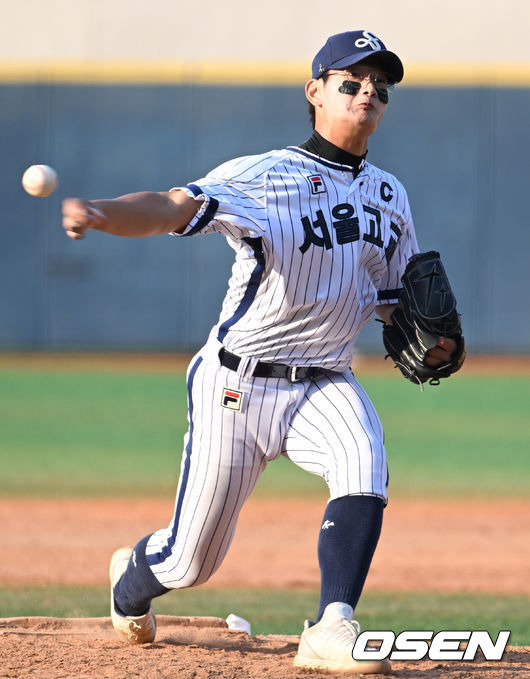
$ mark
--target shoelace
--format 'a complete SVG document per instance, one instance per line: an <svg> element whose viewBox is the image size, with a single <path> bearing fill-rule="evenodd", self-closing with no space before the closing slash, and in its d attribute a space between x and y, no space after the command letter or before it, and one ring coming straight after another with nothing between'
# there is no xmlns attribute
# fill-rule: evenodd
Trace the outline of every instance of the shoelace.
<svg viewBox="0 0 530 679"><path fill-rule="evenodd" d="M342 625L333 630L331 636L338 641L345 644L353 644L360 632L360 626L357 621L353 620L342 619L341 621Z"/></svg>

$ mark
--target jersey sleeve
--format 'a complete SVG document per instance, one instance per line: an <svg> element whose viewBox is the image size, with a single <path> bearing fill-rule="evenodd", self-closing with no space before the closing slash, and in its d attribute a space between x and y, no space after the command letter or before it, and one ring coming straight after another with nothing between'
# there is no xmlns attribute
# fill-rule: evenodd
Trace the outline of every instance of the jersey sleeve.
<svg viewBox="0 0 530 679"><path fill-rule="evenodd" d="M181 187L176 187L170 190L181 190L191 197L203 201L201 207L182 233L170 233L176 236L190 236L198 234L219 233L233 240L238 241L245 237L260 237L265 233L266 225L265 174L258 171L249 172L244 169L246 159L239 159L239 169L235 160L217 168L201 179Z"/></svg>
<svg viewBox="0 0 530 679"><path fill-rule="evenodd" d="M394 304L398 302L398 296L402 286L401 277L411 256L419 252L417 240L413 221L407 196L404 188L400 186L402 193L400 197L402 204L402 208L399 213L400 218L392 223L390 240L386 246L387 258L387 267L380 281L377 297L377 304Z"/></svg>

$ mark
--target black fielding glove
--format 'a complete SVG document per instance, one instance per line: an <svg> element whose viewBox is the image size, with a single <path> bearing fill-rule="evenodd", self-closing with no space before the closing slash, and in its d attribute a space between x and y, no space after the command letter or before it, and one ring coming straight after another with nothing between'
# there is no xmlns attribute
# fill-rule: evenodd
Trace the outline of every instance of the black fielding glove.
<svg viewBox="0 0 530 679"><path fill-rule="evenodd" d="M439 384L440 378L446 378L461 368L466 354L459 314L456 309L456 299L452 291L438 251L431 251L414 255L409 261L402 277L403 288L400 293L398 306L391 315L392 325L383 324L383 341L389 356L407 379L420 385L427 381L431 384ZM457 347L451 356L450 361L431 367L425 361L428 351L436 346L439 337L448 337L456 342Z"/></svg>

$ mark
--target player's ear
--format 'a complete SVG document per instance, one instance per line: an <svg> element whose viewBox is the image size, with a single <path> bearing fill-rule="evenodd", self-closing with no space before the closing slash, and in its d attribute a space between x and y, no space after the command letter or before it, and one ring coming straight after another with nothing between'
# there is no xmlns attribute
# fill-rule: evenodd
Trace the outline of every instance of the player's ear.
<svg viewBox="0 0 530 679"><path fill-rule="evenodd" d="M319 106L321 102L321 84L323 82L319 79L311 79L306 83L305 87L305 91L306 97L309 102L315 106Z"/></svg>

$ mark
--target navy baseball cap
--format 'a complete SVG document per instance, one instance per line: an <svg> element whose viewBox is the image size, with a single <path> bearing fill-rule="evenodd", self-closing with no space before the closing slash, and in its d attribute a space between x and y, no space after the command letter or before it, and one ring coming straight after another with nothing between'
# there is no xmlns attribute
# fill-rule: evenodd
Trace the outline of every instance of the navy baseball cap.
<svg viewBox="0 0 530 679"><path fill-rule="evenodd" d="M382 70L396 83L402 80L404 73L403 64L396 54L386 49L385 45L378 37L366 30L356 30L333 35L329 37L325 44L316 55L312 63L312 77L317 80L326 70L346 68L368 57L376 59L380 64Z"/></svg>

